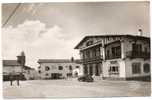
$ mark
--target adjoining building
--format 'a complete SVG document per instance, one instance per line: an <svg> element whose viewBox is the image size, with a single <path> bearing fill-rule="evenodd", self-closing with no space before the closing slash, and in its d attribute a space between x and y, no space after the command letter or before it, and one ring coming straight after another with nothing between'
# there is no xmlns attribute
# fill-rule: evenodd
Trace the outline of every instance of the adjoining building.
<svg viewBox="0 0 152 100"><path fill-rule="evenodd" d="M20 75L20 79L23 80L36 79L38 75L37 76L37 71L33 68L26 66L21 66L20 62L19 64L17 60L3 60L3 79L4 81L8 81L11 74L14 78Z"/></svg>
<svg viewBox="0 0 152 100"><path fill-rule="evenodd" d="M23 69L23 74L26 80L33 80L38 79L38 73L35 69L28 66L24 66Z"/></svg>
<svg viewBox="0 0 152 100"><path fill-rule="evenodd" d="M3 80L6 81L10 80L11 75L15 81L15 79L25 80L32 79L36 79L37 77L37 71L33 68L29 67L25 65L25 60L26 56L25 58L25 52L24 54L23 50L19 56L17 56L17 60L3 60Z"/></svg>
<svg viewBox="0 0 152 100"><path fill-rule="evenodd" d="M149 80L151 72L150 71L150 39L149 37L129 35L96 35L92 36L87 36L83 38L80 42L75 48L80 50L80 56L82 60L84 72L84 74L88 74L102 77L104 79L108 78L109 79L123 79L127 80L138 79Z"/></svg>
<svg viewBox="0 0 152 100"><path fill-rule="evenodd" d="M38 72L41 79L54 79L65 78L72 77L76 77L83 74L83 71L81 63L79 60L62 59L61 59L39 59L38 62L40 65L38 68Z"/></svg>
<svg viewBox="0 0 152 100"><path fill-rule="evenodd" d="M18 63L17 60L3 60L3 80L5 81L9 80L9 76L11 75L15 76L20 75L21 72L22 74L22 69L23 71L21 64Z"/></svg>

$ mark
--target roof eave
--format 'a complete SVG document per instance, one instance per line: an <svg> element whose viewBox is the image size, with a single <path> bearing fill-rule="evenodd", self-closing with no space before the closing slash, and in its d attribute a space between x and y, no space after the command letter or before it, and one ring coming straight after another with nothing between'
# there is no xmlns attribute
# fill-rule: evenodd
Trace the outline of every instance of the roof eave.
<svg viewBox="0 0 152 100"><path fill-rule="evenodd" d="M138 36L134 36L127 34L123 35L108 35L100 36L102 35L90 36L86 36L73 48L75 49L79 49L79 46L86 38L91 37L98 37L96 36L101 37L116 36L127 37L127 36L131 37L135 37L140 38L151 39L148 37L140 36L136 35Z"/></svg>
<svg viewBox="0 0 152 100"><path fill-rule="evenodd" d="M84 40L85 39L89 36L85 36L74 48L75 49L79 49L79 46Z"/></svg>

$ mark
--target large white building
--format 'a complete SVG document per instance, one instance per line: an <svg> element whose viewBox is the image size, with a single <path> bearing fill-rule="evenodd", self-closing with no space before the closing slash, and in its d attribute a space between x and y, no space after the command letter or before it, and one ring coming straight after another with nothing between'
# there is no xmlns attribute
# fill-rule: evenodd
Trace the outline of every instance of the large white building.
<svg viewBox="0 0 152 100"><path fill-rule="evenodd" d="M39 59L38 62L41 65L38 68L38 72L41 79L50 79L65 78L72 77L76 77L83 74L83 70L82 65L81 65L79 60L76 60L72 61L68 59Z"/></svg>
<svg viewBox="0 0 152 100"><path fill-rule="evenodd" d="M129 80L136 79L149 80L150 78L150 39L149 37L129 35L97 35L93 36L87 36L83 38L80 42L75 48L80 50L80 56L82 60L84 71L85 74L96 75L94 76L99 76L104 79L108 78L109 79L122 79Z"/></svg>

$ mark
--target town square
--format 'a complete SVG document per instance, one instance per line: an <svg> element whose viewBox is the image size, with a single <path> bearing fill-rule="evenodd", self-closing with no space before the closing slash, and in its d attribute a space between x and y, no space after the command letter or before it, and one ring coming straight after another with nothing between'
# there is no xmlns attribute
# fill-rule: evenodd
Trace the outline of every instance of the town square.
<svg viewBox="0 0 152 100"><path fill-rule="evenodd" d="M52 98L92 98L111 97L123 97L121 96L128 97L134 97L149 96L152 94L150 93L151 89L150 88L151 86L149 82L130 81L129 82L123 81L118 81L100 80L96 81L92 83L86 82L88 83L82 82L80 82L75 79L69 79L65 80L47 80L21 81L21 85L19 86L18 87L15 80L13 86L12 85L11 87L9 82L4 82L3 87L3 92L4 98L8 99L9 98Z"/></svg>
<svg viewBox="0 0 152 100"><path fill-rule="evenodd" d="M2 57L3 97L7 99L32 98L93 98L116 97L147 97L151 96L151 48L149 8L151 3L147 1L137 2L131 2L69 2L27 3L2 3Z"/></svg>

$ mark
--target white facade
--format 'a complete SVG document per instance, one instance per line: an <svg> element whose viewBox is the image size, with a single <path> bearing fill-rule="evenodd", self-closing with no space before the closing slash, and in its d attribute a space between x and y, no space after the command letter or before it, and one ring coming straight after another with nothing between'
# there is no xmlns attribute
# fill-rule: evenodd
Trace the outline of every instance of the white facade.
<svg viewBox="0 0 152 100"><path fill-rule="evenodd" d="M68 62L70 61L66 62L59 62L61 61L57 62L59 61L55 62L51 62L51 61L49 62L43 62L39 63L40 65L38 69L39 77L42 79L50 79L56 76L53 76L53 74L57 74L60 75L60 78L65 78L72 77L72 75L76 72L74 71L78 71L78 75L81 75L83 73L82 69L82 65L75 62Z"/></svg>
<svg viewBox="0 0 152 100"><path fill-rule="evenodd" d="M150 66L150 59L148 58L149 59L139 58L141 57L133 58L128 58L126 54L128 54L125 52L133 51L132 44L135 43L134 40L124 38L122 42L121 40L121 57L120 59L116 59L108 60L103 61L103 76L108 77L126 78L140 77L149 76L150 76L150 71L148 72L144 72L143 68L144 66L144 64L149 64ZM150 52L150 46L148 45L151 45L142 40L138 40L137 39L136 44L141 44L142 48L142 52L145 52L145 49L143 48L147 48L147 52ZM116 75L110 76L108 72L110 66L118 66L119 74L120 75ZM132 64L134 63L140 63L140 67L139 65L141 71L138 73L133 73ZM116 46L115 44L111 44L111 46L109 47ZM111 62L116 62L112 64ZM122 43L123 41L123 45L122 47Z"/></svg>
<svg viewBox="0 0 152 100"><path fill-rule="evenodd" d="M126 77L125 68L125 61L121 59L116 59L118 60L111 60L103 62L103 67L104 65L103 70L103 74L102 72L103 76L104 77L116 77L125 78ZM119 73L119 77L118 75L109 75L109 71L110 67L112 67L113 66L118 66ZM113 62L114 62L114 63L113 64Z"/></svg>
<svg viewBox="0 0 152 100"><path fill-rule="evenodd" d="M84 75L83 74L83 68L81 64L79 68L74 68L72 73L73 77L76 77Z"/></svg>
<svg viewBox="0 0 152 100"><path fill-rule="evenodd" d="M16 75L21 73L22 71L22 66L19 64L18 64L16 60L3 60L3 75L7 75L12 74Z"/></svg>
<svg viewBox="0 0 152 100"><path fill-rule="evenodd" d="M144 76L148 76L152 73L150 71L148 72L144 72L144 64L149 64L150 66L150 60L145 60L138 58L140 59L132 59L134 60L127 59L125 60L125 64L126 68L125 66L126 76L127 78L134 77L139 77L137 76L143 77ZM134 63L140 63L140 67L141 71L140 73L134 74L132 72L132 64Z"/></svg>
<svg viewBox="0 0 152 100"><path fill-rule="evenodd" d="M26 79L29 80L38 79L38 72L34 69L30 68L32 69L25 69L27 70L24 69L23 73Z"/></svg>
<svg viewBox="0 0 152 100"><path fill-rule="evenodd" d="M4 66L3 69L3 74L5 75L9 75L10 73L13 74L18 74L22 72L22 70L21 66Z"/></svg>
<svg viewBox="0 0 152 100"><path fill-rule="evenodd" d="M100 66L101 72L100 76L107 78L115 78L126 79L139 77L143 77L150 76L150 51L150 38L141 36L125 35L103 35L100 36L89 36L84 38L75 48L76 49L80 49L80 53L81 57L84 61L83 64L85 65L84 68L87 67L86 69L87 71L86 72L92 75L94 75L94 71L93 71L95 66L92 65L99 63L100 63ZM94 53L94 51L93 50L97 48L100 48L100 55L92 57ZM87 44L90 40L92 43L93 44L87 45ZM89 51L89 53L83 53L87 51ZM100 60L103 60L101 61L99 61L98 57L100 57ZM87 56L89 58L83 58ZM86 60L89 59L89 61ZM91 72L89 71L92 70Z"/></svg>

